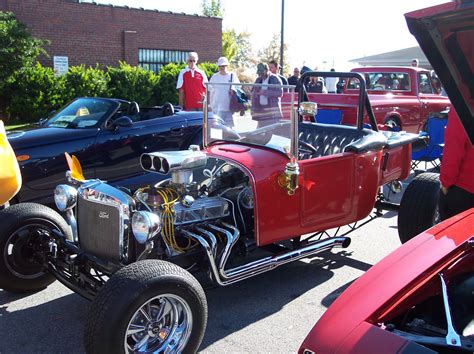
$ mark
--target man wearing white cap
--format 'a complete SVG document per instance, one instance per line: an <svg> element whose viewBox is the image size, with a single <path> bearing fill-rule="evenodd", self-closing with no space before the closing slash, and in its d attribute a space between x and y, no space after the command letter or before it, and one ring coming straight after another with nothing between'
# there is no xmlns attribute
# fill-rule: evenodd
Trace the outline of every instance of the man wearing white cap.
<svg viewBox="0 0 474 354"><path fill-rule="evenodd" d="M231 87L230 85L214 85L212 84L233 83L240 83L237 75L231 72L227 72L227 68L229 64L227 57L220 57L217 62L220 71L211 76L209 88L210 96L210 105L213 113L223 119L228 126L233 127L233 117L230 109Z"/></svg>

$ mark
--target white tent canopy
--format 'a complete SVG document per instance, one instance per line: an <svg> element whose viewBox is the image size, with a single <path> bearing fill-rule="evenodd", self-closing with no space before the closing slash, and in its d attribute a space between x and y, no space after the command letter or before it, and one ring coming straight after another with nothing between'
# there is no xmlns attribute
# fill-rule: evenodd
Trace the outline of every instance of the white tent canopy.
<svg viewBox="0 0 474 354"><path fill-rule="evenodd" d="M419 66L424 68L431 69L431 66L426 57L419 46L412 47L398 50L374 55L370 56L366 56L361 58L351 59L350 62L355 63L361 66L410 66L412 59L419 59Z"/></svg>

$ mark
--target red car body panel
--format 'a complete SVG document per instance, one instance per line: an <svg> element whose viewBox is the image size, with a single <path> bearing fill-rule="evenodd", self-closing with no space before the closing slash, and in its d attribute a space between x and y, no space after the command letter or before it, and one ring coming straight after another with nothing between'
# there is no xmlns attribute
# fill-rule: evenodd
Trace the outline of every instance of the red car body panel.
<svg viewBox="0 0 474 354"><path fill-rule="evenodd" d="M378 327L366 322L361 322L344 340L340 340L340 346L337 351L340 353L355 353L372 354L386 353L413 354L423 352L419 350L417 350L420 345L416 344L387 331L383 330ZM317 353L325 353L322 351L318 350Z"/></svg>
<svg viewBox="0 0 474 354"><path fill-rule="evenodd" d="M389 350L385 347L387 338L395 335L376 327L378 331L372 328L374 323L381 321L390 313L391 318L397 313L405 311L412 301L405 300L432 278L433 274L445 267L456 258L456 252L463 252L458 247L468 241L474 234L474 208L439 224L406 243L386 257L367 272L342 293L325 313L307 336L300 349L301 354L305 348L318 353L341 353L362 352L369 353L381 348L379 344L383 342L384 352L397 352L397 350ZM387 345L395 341L396 345L402 345L406 340L402 338L396 339L391 337ZM370 331L376 331L376 335L368 341L366 337ZM397 308L397 312L392 312L393 308Z"/></svg>
<svg viewBox="0 0 474 354"><path fill-rule="evenodd" d="M411 160L412 145L410 144L401 146L390 149L384 149L382 166L381 167L382 171L380 180L378 185L383 185L391 181L396 180L403 180L409 177L410 169L410 164L406 162Z"/></svg>
<svg viewBox="0 0 474 354"><path fill-rule="evenodd" d="M367 216L373 208L379 185L384 180L381 169L382 151L378 151L359 154L348 152L298 162L300 170L299 186L294 195L289 196L286 191L278 185L277 178L284 170L289 158L283 154L268 148L235 144L216 144L207 148L208 156L223 159L243 168L250 177L254 195L255 229L256 243L261 246L309 233L328 229L357 221ZM405 167L393 166L393 173L403 173ZM405 147L409 150L409 145L400 148L400 153ZM403 163L408 168L408 158Z"/></svg>

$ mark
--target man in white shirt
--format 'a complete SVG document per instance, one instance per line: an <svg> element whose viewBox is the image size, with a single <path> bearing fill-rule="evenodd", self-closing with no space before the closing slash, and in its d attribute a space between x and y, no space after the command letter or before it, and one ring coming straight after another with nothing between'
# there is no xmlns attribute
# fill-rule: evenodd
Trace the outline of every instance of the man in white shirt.
<svg viewBox="0 0 474 354"><path fill-rule="evenodd" d="M327 91L329 93L337 93L337 84L339 80L339 78L335 77L327 77L325 78ZM333 68L329 71L333 72L336 70Z"/></svg>
<svg viewBox="0 0 474 354"><path fill-rule="evenodd" d="M213 113L223 119L228 127L233 127L233 114L230 109L230 102L231 94L230 96L231 85L214 85L212 84L235 83L240 83L237 75L231 72L227 72L227 68L229 64L227 57L220 57L217 62L219 68L219 72L214 74L209 81L210 105Z"/></svg>

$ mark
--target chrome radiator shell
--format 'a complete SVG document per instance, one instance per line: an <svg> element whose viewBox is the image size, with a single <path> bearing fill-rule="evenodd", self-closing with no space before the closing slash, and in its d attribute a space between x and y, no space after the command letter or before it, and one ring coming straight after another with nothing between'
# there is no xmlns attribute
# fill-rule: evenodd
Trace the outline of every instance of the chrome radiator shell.
<svg viewBox="0 0 474 354"><path fill-rule="evenodd" d="M76 212L78 235L78 243L81 250L93 255L110 261L127 263L128 259L128 249L131 209L134 204L133 199L123 192L101 181L94 180L86 182L78 188L78 203Z"/></svg>

